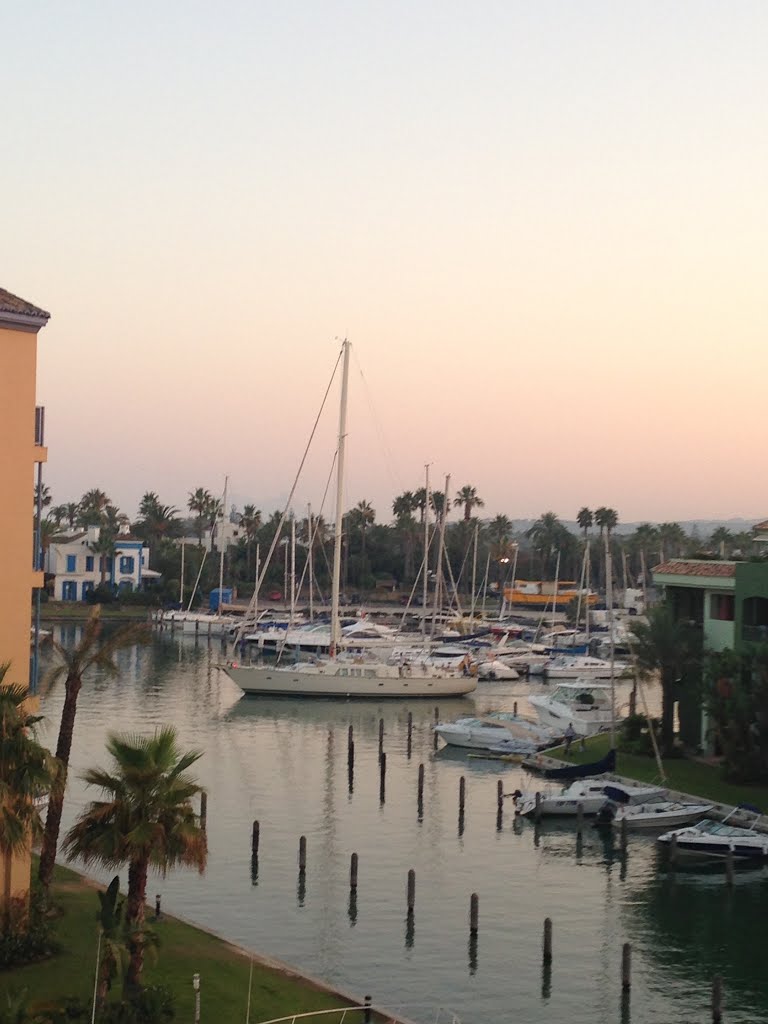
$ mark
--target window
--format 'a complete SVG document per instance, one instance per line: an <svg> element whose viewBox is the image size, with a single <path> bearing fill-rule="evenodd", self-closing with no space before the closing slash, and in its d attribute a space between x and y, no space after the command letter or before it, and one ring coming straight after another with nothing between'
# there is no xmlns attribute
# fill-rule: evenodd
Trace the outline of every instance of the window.
<svg viewBox="0 0 768 1024"><path fill-rule="evenodd" d="M86 564L86 572L94 572L94 556L86 556L85 562Z"/></svg>
<svg viewBox="0 0 768 1024"><path fill-rule="evenodd" d="M76 568L77 556L73 554L66 556L66 572L76 572Z"/></svg>
<svg viewBox="0 0 768 1024"><path fill-rule="evenodd" d="M62 585L62 601L77 601L77 583L74 581L65 581Z"/></svg>
<svg viewBox="0 0 768 1024"><path fill-rule="evenodd" d="M82 585L82 600L86 600L87 595L94 590L94 583L91 581L85 581Z"/></svg>
<svg viewBox="0 0 768 1024"><path fill-rule="evenodd" d="M135 561L133 556L126 556L124 555L120 557L119 570L121 574L132 574L134 570Z"/></svg>
<svg viewBox="0 0 768 1024"><path fill-rule="evenodd" d="M710 619L715 620L733 622L735 617L735 606L734 595L730 594L712 594L710 597Z"/></svg>

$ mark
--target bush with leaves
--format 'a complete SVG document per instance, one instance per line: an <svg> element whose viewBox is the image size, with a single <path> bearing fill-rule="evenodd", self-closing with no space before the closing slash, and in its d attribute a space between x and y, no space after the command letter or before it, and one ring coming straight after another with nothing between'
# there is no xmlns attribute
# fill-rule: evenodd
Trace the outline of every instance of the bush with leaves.
<svg viewBox="0 0 768 1024"><path fill-rule="evenodd" d="M716 748L723 754L723 773L728 780L736 782L760 782L768 779L768 645L761 645L740 654L730 650L708 653L705 664L705 678L708 709L712 723L712 739Z"/></svg>
<svg viewBox="0 0 768 1024"><path fill-rule="evenodd" d="M116 1002L108 1002L104 1007L99 1018L101 1024L167 1024L175 1018L175 1007L174 998L169 989L163 986L149 986L139 990L132 998Z"/></svg>
<svg viewBox="0 0 768 1024"><path fill-rule="evenodd" d="M628 716L622 723L618 743L618 748L620 752L641 756L654 757L654 752L648 718L643 714L636 713ZM657 736L660 728L660 719L650 719Z"/></svg>

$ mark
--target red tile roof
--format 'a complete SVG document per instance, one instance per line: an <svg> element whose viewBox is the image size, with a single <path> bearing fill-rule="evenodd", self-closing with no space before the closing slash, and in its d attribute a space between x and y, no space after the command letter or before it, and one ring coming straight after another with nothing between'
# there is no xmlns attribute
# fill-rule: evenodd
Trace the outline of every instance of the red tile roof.
<svg viewBox="0 0 768 1024"><path fill-rule="evenodd" d="M655 574L707 577L715 577L734 578L736 571L736 563L732 562L673 559L656 566L651 570Z"/></svg>
<svg viewBox="0 0 768 1024"><path fill-rule="evenodd" d="M48 320L50 316L48 312L32 304L0 287L0 312L8 313L38 318L42 320Z"/></svg>
<svg viewBox="0 0 768 1024"><path fill-rule="evenodd" d="M768 531L768 519L757 524L753 527L753 531L759 531L763 532Z"/></svg>

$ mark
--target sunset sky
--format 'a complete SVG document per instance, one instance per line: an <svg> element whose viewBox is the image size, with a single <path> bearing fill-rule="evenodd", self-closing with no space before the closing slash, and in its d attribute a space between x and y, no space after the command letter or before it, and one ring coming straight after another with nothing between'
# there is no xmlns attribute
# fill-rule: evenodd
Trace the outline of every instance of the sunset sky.
<svg viewBox="0 0 768 1024"><path fill-rule="evenodd" d="M551 509L570 519L582 505L613 505L626 520L768 515L765 455L768 306L768 4L761 2L426 2L114 2L26 2L6 5L0 17L4 203L0 248L0 285L52 312L40 339L38 396L47 409L48 481L57 504L98 485L131 515L145 489L180 507L196 485L219 492L228 473L232 499L272 511L288 492L344 335L353 340L347 502L368 498L385 519L394 493L420 486L427 461L437 485L451 472L452 490L471 482L486 500L486 511L521 519ZM318 508L331 463L338 410L335 390L295 505Z"/></svg>

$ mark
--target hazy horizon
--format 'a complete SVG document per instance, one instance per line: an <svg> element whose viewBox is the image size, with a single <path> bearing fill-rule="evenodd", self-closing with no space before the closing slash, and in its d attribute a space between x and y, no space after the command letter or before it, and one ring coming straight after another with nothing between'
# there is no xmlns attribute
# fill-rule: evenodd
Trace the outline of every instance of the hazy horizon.
<svg viewBox="0 0 768 1024"><path fill-rule="evenodd" d="M354 342L346 507L366 498L386 520L396 493L421 486L426 461L438 490L450 471L452 493L469 482L487 502L483 515L527 519L550 509L571 520L582 505L614 507L624 522L766 518L768 503L756 459L763 439L767 328L768 146L768 6L747 0L732 6L701 0L643 7L597 2L438 4L259 3L61 4L38 0L0 15L7 46L0 76L7 97L3 170L8 200L0 242L0 285L52 312L39 344L38 401L47 407L48 483L58 504L99 486L132 515L145 489L183 509L188 491L201 485L218 494L228 473L233 500L270 511L287 495L338 352L339 336ZM294 506L319 508L335 445L337 398L334 391Z"/></svg>

